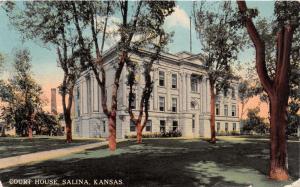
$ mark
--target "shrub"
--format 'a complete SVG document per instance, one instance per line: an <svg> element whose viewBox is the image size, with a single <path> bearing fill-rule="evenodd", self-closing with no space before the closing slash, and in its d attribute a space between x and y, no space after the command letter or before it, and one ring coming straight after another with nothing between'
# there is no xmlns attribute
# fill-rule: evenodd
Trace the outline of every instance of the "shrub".
<svg viewBox="0 0 300 187"><path fill-rule="evenodd" d="M234 130L230 132L230 136L231 135L235 136L240 134L238 131Z"/></svg>
<svg viewBox="0 0 300 187"><path fill-rule="evenodd" d="M223 136L227 135L225 131L223 130L220 131L216 134L219 136Z"/></svg>
<svg viewBox="0 0 300 187"><path fill-rule="evenodd" d="M175 130L175 131L172 130L168 132L163 132L161 133L161 137L181 137L182 135L182 134L179 130Z"/></svg>
<svg viewBox="0 0 300 187"><path fill-rule="evenodd" d="M142 134L142 138L153 138L168 137L181 137L182 135L182 133L178 130L174 130L176 131L163 132L159 133L155 132L157 133L148 133ZM128 139L132 139L137 138L137 135L135 134L133 135L125 135L125 138Z"/></svg>

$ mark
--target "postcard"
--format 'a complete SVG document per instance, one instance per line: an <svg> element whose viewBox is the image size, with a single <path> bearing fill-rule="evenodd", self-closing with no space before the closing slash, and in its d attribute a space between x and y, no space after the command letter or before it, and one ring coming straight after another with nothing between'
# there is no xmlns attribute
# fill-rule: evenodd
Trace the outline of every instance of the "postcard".
<svg viewBox="0 0 300 187"><path fill-rule="evenodd" d="M300 1L154 1L146 0L134 1L120 0L100 1L0 1L0 187L67 186L177 187L300 187L299 167L300 149L300 86Z"/></svg>

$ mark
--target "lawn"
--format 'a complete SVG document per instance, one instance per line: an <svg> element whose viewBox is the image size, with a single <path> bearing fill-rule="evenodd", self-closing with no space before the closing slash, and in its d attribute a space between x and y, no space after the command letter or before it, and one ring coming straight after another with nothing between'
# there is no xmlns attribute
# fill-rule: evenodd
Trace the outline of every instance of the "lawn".
<svg viewBox="0 0 300 187"><path fill-rule="evenodd" d="M121 179L125 186L132 187L158 187L162 186L169 187L199 187L203 186L210 187L245 187L251 185L254 187L281 187L299 178L299 142L288 142L289 158L289 169L291 180L287 182L275 182L270 180L266 177L268 169L269 148L268 141L242 138L223 138L214 145L210 144L205 141L197 139L145 139L142 145L138 145L133 141L122 142L118 144L118 148L113 154L104 147L75 154L64 157L30 165L11 168L0 171L0 180L6 185L10 179L26 179L33 178L58 179L60 182L65 179L87 179L93 187L93 180L110 179Z"/></svg>
<svg viewBox="0 0 300 187"><path fill-rule="evenodd" d="M3 158L13 156L21 155L31 153L56 149L69 147L81 145L98 142L101 140L97 139L74 139L72 143L66 143L64 137L37 136L30 140L26 137L0 137L0 158Z"/></svg>

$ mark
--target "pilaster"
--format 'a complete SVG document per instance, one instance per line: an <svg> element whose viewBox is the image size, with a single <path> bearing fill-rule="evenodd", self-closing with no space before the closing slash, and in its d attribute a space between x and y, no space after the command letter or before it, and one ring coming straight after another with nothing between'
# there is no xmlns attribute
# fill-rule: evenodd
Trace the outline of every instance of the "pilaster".
<svg viewBox="0 0 300 187"><path fill-rule="evenodd" d="M157 92L158 80L158 68L154 68L153 71L153 83L154 81L153 86L153 110L156 111L157 111L158 101L158 92L157 94L158 90Z"/></svg>
<svg viewBox="0 0 300 187"><path fill-rule="evenodd" d="M170 71L166 71L165 80L166 78L166 93L167 91L166 102L167 110L170 111L171 111L171 101L172 103L171 99L171 95L170 92L171 86L170 81L171 73Z"/></svg>
<svg viewBox="0 0 300 187"><path fill-rule="evenodd" d="M191 95L191 75L192 74L188 73L186 75L187 82L186 87L187 85L186 92L186 110L189 111L190 109L191 97L190 93Z"/></svg>

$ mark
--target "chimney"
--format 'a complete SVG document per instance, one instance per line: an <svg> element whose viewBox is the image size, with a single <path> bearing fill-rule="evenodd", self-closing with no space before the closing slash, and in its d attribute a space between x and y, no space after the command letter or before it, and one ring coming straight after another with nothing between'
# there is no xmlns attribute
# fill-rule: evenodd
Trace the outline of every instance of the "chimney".
<svg viewBox="0 0 300 187"><path fill-rule="evenodd" d="M51 113L53 114L57 114L57 110L56 95L56 88L51 88Z"/></svg>

